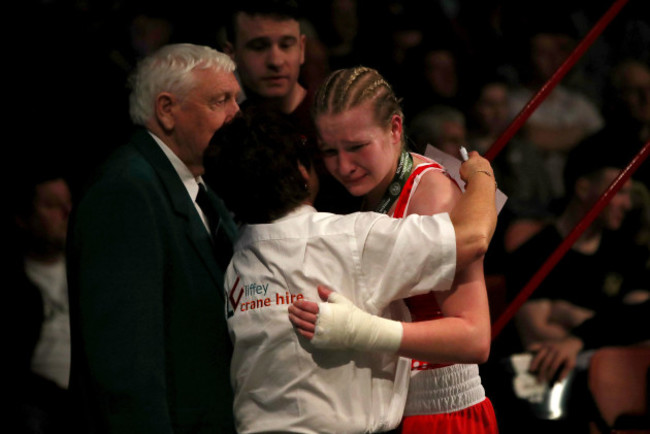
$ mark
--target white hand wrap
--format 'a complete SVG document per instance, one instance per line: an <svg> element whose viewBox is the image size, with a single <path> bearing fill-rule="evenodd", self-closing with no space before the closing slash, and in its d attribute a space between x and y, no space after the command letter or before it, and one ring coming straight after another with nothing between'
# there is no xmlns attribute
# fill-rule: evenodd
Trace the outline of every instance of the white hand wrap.
<svg viewBox="0 0 650 434"><path fill-rule="evenodd" d="M328 302L319 303L319 312L312 344L317 348L326 349L350 349L358 351L395 352L400 348L403 332L403 327L401 322L387 319L372 315L357 308L350 300L338 293L332 293L329 297Z"/></svg>

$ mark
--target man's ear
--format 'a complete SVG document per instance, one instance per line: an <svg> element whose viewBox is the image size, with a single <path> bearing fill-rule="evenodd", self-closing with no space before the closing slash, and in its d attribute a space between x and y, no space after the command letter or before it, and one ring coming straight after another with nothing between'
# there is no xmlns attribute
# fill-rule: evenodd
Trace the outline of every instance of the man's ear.
<svg viewBox="0 0 650 434"><path fill-rule="evenodd" d="M158 122L164 130L169 131L173 129L175 124L175 120L174 113L175 107L178 103L178 101L174 95L164 91L157 96L155 104L155 115Z"/></svg>
<svg viewBox="0 0 650 434"><path fill-rule="evenodd" d="M301 33L299 40L301 53L300 58L300 65L303 65L305 61L306 45L306 35L302 34Z"/></svg>

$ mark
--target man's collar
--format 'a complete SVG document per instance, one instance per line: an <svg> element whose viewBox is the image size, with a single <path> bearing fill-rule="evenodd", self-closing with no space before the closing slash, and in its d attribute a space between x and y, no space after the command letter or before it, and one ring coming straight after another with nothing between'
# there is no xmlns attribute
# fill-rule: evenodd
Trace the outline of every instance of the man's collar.
<svg viewBox="0 0 650 434"><path fill-rule="evenodd" d="M149 133L167 157L192 198L195 198L198 193L198 183L203 181L201 176L195 177L183 162L162 140L149 130Z"/></svg>

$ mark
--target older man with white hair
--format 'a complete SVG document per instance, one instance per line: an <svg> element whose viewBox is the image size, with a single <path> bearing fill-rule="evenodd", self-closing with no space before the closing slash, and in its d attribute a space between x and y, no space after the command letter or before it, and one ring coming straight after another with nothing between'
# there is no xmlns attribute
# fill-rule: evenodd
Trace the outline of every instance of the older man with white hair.
<svg viewBox="0 0 650 434"><path fill-rule="evenodd" d="M236 101L240 89L229 57L211 48L187 44L167 45L143 60L135 70L130 105L131 119L141 127L129 142L112 155L86 191L72 217L68 256L72 342L71 388L78 412L81 433L232 433L232 394L229 382L230 345L223 320L224 304L222 297L223 263L227 263L237 229L220 200L202 184L203 154L213 134L240 111ZM197 203L205 195L216 212L209 212ZM209 223L213 214L219 223ZM217 243L225 238L231 243Z"/></svg>

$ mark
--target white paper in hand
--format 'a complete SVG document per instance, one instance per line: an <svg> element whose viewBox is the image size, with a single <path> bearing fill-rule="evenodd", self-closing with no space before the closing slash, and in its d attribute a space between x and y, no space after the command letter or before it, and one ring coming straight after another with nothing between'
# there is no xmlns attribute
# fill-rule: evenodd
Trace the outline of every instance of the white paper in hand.
<svg viewBox="0 0 650 434"><path fill-rule="evenodd" d="M450 175L458 184L463 192L464 190L465 183L461 178L459 172L460 166L462 162L456 158L448 154L429 144L426 148L424 155L436 161L445 167ZM496 205L497 213L499 213L502 209L507 200L507 197L501 190L497 189L496 194Z"/></svg>

